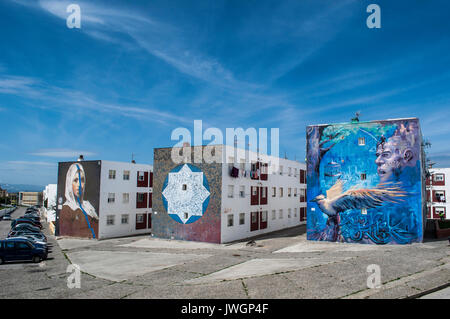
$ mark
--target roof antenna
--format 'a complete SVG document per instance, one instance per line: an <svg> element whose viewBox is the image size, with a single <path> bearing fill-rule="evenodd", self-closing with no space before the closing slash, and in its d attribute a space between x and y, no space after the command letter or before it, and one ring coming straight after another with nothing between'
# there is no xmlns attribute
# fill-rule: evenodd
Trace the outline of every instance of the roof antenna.
<svg viewBox="0 0 450 319"><path fill-rule="evenodd" d="M135 164L136 162L134 158L135 154L134 153L130 154L132 155L132 158L131 163Z"/></svg>
<svg viewBox="0 0 450 319"><path fill-rule="evenodd" d="M362 112L358 111L355 113L355 117L351 119L351 122L354 123L358 123L360 121L359 118L361 113Z"/></svg>

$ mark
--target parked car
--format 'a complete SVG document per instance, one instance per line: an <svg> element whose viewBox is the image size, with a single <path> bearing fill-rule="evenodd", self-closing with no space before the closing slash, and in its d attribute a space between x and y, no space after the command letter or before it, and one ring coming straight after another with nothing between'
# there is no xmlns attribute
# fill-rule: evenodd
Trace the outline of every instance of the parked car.
<svg viewBox="0 0 450 319"><path fill-rule="evenodd" d="M3 217L3 220L8 221L12 220L11 216L9 214L5 214Z"/></svg>
<svg viewBox="0 0 450 319"><path fill-rule="evenodd" d="M41 231L39 227L36 227L29 224L23 223L21 224L16 225L10 230L10 234L11 233L23 230L27 230L31 232L33 232L40 233Z"/></svg>
<svg viewBox="0 0 450 319"><path fill-rule="evenodd" d="M47 254L47 255L52 252L49 248L50 247L46 242L40 241L32 237L22 235L24 236L10 237L5 239L5 241L9 241L13 240L22 239L26 240L30 242L36 246L40 248L44 248Z"/></svg>
<svg viewBox="0 0 450 319"><path fill-rule="evenodd" d="M43 234L41 232L37 233L38 232L32 232L25 230L21 231L19 231L11 232L8 236L8 238L14 237L27 236L31 236L35 238L40 241L47 242L47 237Z"/></svg>
<svg viewBox="0 0 450 319"><path fill-rule="evenodd" d="M13 228L17 225L22 224L24 223L29 224L40 229L42 229L42 224L39 222L35 222L34 220L27 218L19 218L11 221L11 228Z"/></svg>
<svg viewBox="0 0 450 319"><path fill-rule="evenodd" d="M25 261L30 260L37 263L43 260L47 259L47 253L45 249L34 244L30 241L26 239L20 238L13 238L15 239L0 240L0 264L7 261Z"/></svg>
<svg viewBox="0 0 450 319"><path fill-rule="evenodd" d="M27 210L25 213L25 215L29 215L27 214L31 215L40 216L40 212L35 210Z"/></svg>

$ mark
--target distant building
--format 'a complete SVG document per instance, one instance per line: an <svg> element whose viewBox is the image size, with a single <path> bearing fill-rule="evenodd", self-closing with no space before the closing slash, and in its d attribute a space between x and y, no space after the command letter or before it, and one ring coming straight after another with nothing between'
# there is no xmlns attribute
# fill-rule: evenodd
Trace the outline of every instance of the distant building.
<svg viewBox="0 0 450 319"><path fill-rule="evenodd" d="M432 219L440 219L442 215L446 219L450 219L450 215L449 211L450 207L449 201L447 199L446 195L450 193L450 168L434 168L430 169L431 176L426 180L427 197L427 218Z"/></svg>
<svg viewBox="0 0 450 319"><path fill-rule="evenodd" d="M180 151L184 148L158 148L154 150L154 213L152 234L157 237L172 239L218 243L225 243L300 225L306 222L306 168L305 164L294 161L261 154L224 145L204 146L184 147L187 155L181 163L172 161L171 151ZM195 155L198 151L214 154L215 161L196 160Z"/></svg>
<svg viewBox="0 0 450 319"><path fill-rule="evenodd" d="M5 190L0 187L0 198L8 197L8 193L7 190Z"/></svg>
<svg viewBox="0 0 450 319"><path fill-rule="evenodd" d="M150 233L151 229L152 197L152 186L153 174L151 165L97 160L90 161L80 160L75 162L60 162L58 168L57 200L56 211L56 235L99 239Z"/></svg>
<svg viewBox="0 0 450 319"><path fill-rule="evenodd" d="M47 217L47 222L55 222L56 218L56 208L57 188L57 184L50 184L45 187L45 188L43 192L43 206L45 211L46 219Z"/></svg>
<svg viewBox="0 0 450 319"><path fill-rule="evenodd" d="M29 206L36 206L34 205L42 206L43 202L43 196L42 192L19 192L19 200L18 204L20 205Z"/></svg>
<svg viewBox="0 0 450 319"><path fill-rule="evenodd" d="M425 162L419 120L415 118L361 122L356 119L351 123L312 125L307 127L307 160L308 202L307 236L308 240L319 240L376 244L404 244L422 241L426 217L425 182Z"/></svg>

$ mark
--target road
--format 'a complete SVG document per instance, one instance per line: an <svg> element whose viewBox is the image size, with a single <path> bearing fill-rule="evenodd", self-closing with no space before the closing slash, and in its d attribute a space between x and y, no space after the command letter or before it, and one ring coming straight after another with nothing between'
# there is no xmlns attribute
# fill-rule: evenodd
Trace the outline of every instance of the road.
<svg viewBox="0 0 450 319"><path fill-rule="evenodd" d="M57 238L47 234L49 242L53 243L53 251L49 259L38 264L28 263L15 263L0 265L1 298L160 298L164 299L179 298L234 298L238 299L269 298L295 299L302 298L409 298L420 295L450 282L450 252L447 240L400 246L387 245L383 246L306 241L305 225L256 238L256 245L248 246L243 242L224 245L159 239L148 236L138 236L97 241L71 238ZM368 266L379 265L381 287L368 289ZM67 271L70 264L80 267L79 289L75 284L73 273ZM6 236L10 222L0 221L0 235ZM12 216L17 217L23 215L25 208L19 208ZM443 295L429 295L438 299Z"/></svg>

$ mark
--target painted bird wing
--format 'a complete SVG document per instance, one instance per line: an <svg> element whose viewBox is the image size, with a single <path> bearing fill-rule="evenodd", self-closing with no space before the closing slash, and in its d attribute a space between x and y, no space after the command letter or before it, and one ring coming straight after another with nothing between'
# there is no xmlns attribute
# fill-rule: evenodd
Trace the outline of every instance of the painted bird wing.
<svg viewBox="0 0 450 319"><path fill-rule="evenodd" d="M343 188L343 184L342 180L337 180L337 181L330 189L326 191L327 199L332 199L337 197L342 194Z"/></svg>
<svg viewBox="0 0 450 319"><path fill-rule="evenodd" d="M345 192L331 201L331 206L338 212L342 212L351 209L374 208L389 202L392 203L398 203L402 201L402 197L408 196L401 188L394 186L390 187L385 184L381 184L372 189L351 189Z"/></svg>

